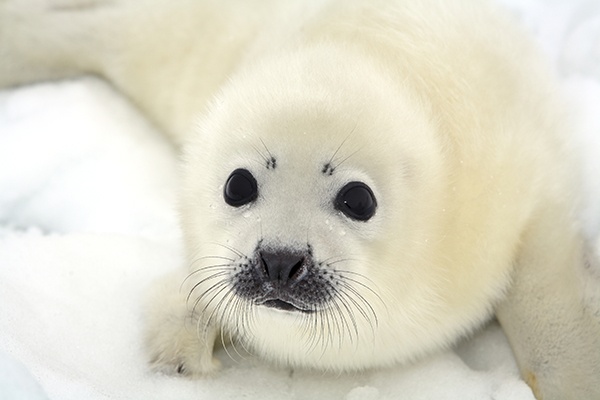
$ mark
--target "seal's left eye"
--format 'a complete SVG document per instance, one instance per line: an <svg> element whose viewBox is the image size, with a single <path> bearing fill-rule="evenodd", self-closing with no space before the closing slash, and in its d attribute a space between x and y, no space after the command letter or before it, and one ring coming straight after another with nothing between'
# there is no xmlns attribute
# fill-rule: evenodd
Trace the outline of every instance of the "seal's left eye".
<svg viewBox="0 0 600 400"><path fill-rule="evenodd" d="M244 169L237 169L232 172L228 178L224 188L224 199L226 203L234 207L239 207L255 200L258 195L257 184L256 180L248 170Z"/></svg>
<svg viewBox="0 0 600 400"><path fill-rule="evenodd" d="M335 208L339 210L350 218L361 221L367 221L375 214L377 203L374 195L369 186L361 182L350 182L343 187L338 193L334 202Z"/></svg>

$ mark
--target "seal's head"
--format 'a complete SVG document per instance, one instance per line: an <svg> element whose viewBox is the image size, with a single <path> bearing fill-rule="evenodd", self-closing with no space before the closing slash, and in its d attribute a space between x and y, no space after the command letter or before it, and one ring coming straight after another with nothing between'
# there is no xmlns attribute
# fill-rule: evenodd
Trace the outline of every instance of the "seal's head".
<svg viewBox="0 0 600 400"><path fill-rule="evenodd" d="M323 369L349 370L404 361L446 344L487 315L491 301L498 293L492 280L471 285L462 265L449 265L443 252L449 184L444 144L426 104L407 87L388 77L390 72L346 51L321 45L298 54L291 53L250 67L225 87L187 146L183 203L183 221L190 258L189 305L251 349L276 361Z"/></svg>

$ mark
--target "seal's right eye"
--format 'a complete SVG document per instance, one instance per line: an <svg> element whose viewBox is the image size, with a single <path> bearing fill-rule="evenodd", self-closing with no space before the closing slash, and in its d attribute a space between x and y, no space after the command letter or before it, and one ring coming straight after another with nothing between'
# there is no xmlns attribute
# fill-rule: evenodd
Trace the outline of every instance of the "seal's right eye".
<svg viewBox="0 0 600 400"><path fill-rule="evenodd" d="M226 203L234 207L239 207L253 201L257 198L258 194L257 184L256 180L248 170L244 169L236 169L231 173L226 182L224 189L224 199Z"/></svg>

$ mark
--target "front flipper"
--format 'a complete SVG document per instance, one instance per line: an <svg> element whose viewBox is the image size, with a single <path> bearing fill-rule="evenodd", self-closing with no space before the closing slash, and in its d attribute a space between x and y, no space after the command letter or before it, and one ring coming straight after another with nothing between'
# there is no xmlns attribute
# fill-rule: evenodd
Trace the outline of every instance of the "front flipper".
<svg viewBox="0 0 600 400"><path fill-rule="evenodd" d="M212 325L207 326L199 315L195 314L188 309L185 296L180 291L180 286L183 279L179 273L168 277L155 284L151 291L149 300L146 305L146 321L145 344L150 356L150 360L153 370L169 374L180 374L188 376L200 376L212 373L219 369L221 363L213 357L213 351L218 328Z"/></svg>
<svg viewBox="0 0 600 400"><path fill-rule="evenodd" d="M558 221L547 218L539 218L530 225L530 229L525 232L515 267L512 286L497 310L497 316L510 342L523 376L539 400L600 400L600 304L595 304L600 298L589 290L600 291L600 280L594 281L591 261L594 255L586 250L582 235L566 220Z"/></svg>

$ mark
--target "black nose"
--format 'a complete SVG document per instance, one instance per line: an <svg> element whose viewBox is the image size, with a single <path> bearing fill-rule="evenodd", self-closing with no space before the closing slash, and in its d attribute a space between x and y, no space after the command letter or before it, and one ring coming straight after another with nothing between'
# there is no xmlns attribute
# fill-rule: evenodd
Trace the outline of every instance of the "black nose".
<svg viewBox="0 0 600 400"><path fill-rule="evenodd" d="M299 279L302 274L305 258L301 254L284 251L273 252L261 251L260 255L263 266L271 282L278 282L283 285L294 282Z"/></svg>

